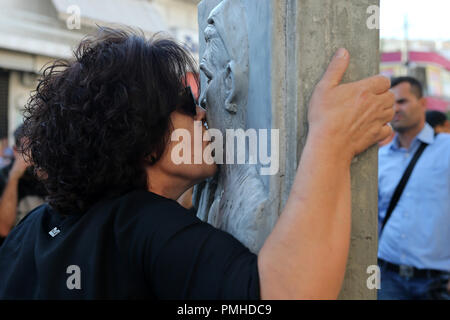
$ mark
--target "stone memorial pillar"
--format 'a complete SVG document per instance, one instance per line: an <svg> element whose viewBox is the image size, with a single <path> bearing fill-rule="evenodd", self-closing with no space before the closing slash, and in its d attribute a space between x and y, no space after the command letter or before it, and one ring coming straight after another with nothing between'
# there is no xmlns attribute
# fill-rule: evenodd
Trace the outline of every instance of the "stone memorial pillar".
<svg viewBox="0 0 450 320"><path fill-rule="evenodd" d="M200 218L232 234L254 252L258 252L279 217L290 191L308 130L307 115L308 102L314 87L321 77L335 51L340 47L348 48L352 60L343 82L358 80L378 73L379 55L379 31L367 22L375 12L380 0L204 0L199 5L201 83L202 93L199 103L206 108L209 126L217 129L223 134L226 154L230 147L227 132L242 128L249 140L254 137L250 131L257 131L258 143L265 139L269 142L264 154L258 154L256 164L249 159L246 164L222 164L216 177L196 187L193 198ZM371 290L367 287L368 267L376 264L377 250L377 148L373 147L355 159L352 165L352 231L350 251L341 299L376 299L376 290ZM252 154L251 142L246 144L246 154ZM261 129L268 129L265 135Z"/></svg>

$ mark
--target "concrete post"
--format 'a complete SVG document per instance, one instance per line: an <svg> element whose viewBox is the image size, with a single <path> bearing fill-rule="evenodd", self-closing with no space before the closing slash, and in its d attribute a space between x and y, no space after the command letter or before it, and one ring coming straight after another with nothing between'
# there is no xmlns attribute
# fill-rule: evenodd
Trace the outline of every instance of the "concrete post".
<svg viewBox="0 0 450 320"><path fill-rule="evenodd" d="M287 39L295 39L295 62L289 60L288 64L295 63L296 67L287 70L296 70L297 87L293 86L292 90L297 89L298 122L297 151L299 157L303 148L307 132L307 109L310 96L315 85L322 75L330 59L339 47L344 47L349 50L351 57L350 66L344 78L344 82L354 81L377 74L379 69L379 29L369 29L367 23L373 13L371 5L379 7L379 0L300 0L298 1L286 1L286 13ZM366 283L368 278L367 269L369 265L377 265L377 147L374 146L356 158L351 167L352 185L352 228L350 252L344 284L340 295L340 299L376 299L376 290L369 290ZM287 49L288 54L292 49Z"/></svg>

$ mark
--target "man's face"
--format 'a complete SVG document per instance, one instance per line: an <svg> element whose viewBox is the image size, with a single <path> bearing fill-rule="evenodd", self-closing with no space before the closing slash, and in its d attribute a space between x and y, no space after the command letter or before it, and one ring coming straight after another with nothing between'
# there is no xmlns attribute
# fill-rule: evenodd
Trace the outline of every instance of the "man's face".
<svg viewBox="0 0 450 320"><path fill-rule="evenodd" d="M411 85L407 82L402 82L390 90L395 94L396 102L394 106L395 114L394 118L391 123L394 130L401 133L416 129L417 128L422 126L425 120L425 106L423 98L419 99L411 90Z"/></svg>

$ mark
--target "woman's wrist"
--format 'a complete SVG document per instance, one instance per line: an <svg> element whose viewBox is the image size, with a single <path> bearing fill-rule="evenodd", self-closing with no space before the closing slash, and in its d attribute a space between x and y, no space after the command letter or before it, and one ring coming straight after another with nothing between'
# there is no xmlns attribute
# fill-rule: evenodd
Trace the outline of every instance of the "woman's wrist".
<svg viewBox="0 0 450 320"><path fill-rule="evenodd" d="M318 152L324 153L326 156L336 164L341 163L350 167L351 162L354 156L351 146L352 146L351 141L348 141L348 139L341 138L335 134L330 131L317 128L310 128L307 139L306 143Z"/></svg>

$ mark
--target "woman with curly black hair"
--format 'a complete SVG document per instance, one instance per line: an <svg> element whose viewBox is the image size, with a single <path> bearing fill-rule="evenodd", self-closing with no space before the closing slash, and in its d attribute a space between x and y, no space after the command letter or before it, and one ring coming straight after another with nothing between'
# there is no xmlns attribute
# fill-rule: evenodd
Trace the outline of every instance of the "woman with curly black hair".
<svg viewBox="0 0 450 320"><path fill-rule="evenodd" d="M46 69L26 108L24 134L27 144L23 150L48 191L48 203L32 211L10 234L0 250L0 299L119 299L138 298L179 299L336 298L342 282L348 249L350 224L350 164L352 157L391 133L386 123L392 118L393 97L387 92L390 82L378 76L352 84L338 85L350 61L348 52L342 49L334 58L311 100L309 119L310 125L308 140L288 202L277 224L258 255L253 254L232 236L201 221L175 201L193 185L216 173L216 164L175 164L170 156L175 144L169 137L175 129L185 129L193 135L196 126L205 121L205 111L196 105L187 87L187 75L198 70L190 55L174 41L155 36L149 40L134 32L101 28L97 36L82 41L72 61L57 61Z"/></svg>

